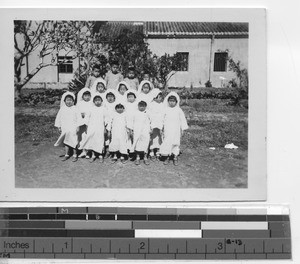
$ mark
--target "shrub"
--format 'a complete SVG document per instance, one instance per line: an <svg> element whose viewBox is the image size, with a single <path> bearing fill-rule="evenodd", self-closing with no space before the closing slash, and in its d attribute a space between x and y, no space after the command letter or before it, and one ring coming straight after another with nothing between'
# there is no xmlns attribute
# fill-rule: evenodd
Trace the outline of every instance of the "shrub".
<svg viewBox="0 0 300 264"><path fill-rule="evenodd" d="M31 106L35 106L39 104L44 104L51 105L59 102L62 95L66 90L50 89L49 90L35 89L36 90L31 90L26 93L23 90L23 93L19 101L16 102L17 105L22 104L28 105Z"/></svg>

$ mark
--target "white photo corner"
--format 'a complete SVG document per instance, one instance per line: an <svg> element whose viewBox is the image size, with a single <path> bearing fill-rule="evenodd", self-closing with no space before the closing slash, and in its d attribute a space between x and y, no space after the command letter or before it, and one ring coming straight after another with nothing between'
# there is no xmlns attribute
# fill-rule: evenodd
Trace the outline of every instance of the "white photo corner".
<svg viewBox="0 0 300 264"><path fill-rule="evenodd" d="M147 9L134 8L121 9L92 9L30 9L1 9L1 31L7 40L0 43L1 57L6 66L0 73L5 91L0 99L2 124L7 128L0 131L5 151L1 154L1 176L0 197L1 201L96 202L148 202L245 201L266 200L267 187L266 130L266 65L266 9L243 8Z"/></svg>

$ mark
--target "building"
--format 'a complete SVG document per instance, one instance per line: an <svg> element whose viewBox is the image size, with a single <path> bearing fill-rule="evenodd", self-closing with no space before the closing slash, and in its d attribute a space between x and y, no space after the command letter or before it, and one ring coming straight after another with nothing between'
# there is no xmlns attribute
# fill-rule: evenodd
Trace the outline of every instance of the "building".
<svg viewBox="0 0 300 264"><path fill-rule="evenodd" d="M226 86L228 82L236 77L235 73L229 70L227 57L231 57L235 61L241 61L241 68L248 68L248 23L208 22L108 22L105 28L113 33L111 34L117 34L122 28L126 27L134 30L143 31L152 53L160 56L166 53L170 54L180 53L184 63L182 69L172 76L169 82L169 87L205 87L205 82L210 81L213 87L222 87ZM65 62L58 66L51 66L43 69L33 77L26 87L37 88L61 88L66 87L68 82L72 79L74 71L78 68L79 63L78 59L72 60L71 53L66 56L63 54L59 54L58 59ZM23 74L30 70L30 65L36 65L33 60L38 60L38 56L33 55L29 57L22 70Z"/></svg>

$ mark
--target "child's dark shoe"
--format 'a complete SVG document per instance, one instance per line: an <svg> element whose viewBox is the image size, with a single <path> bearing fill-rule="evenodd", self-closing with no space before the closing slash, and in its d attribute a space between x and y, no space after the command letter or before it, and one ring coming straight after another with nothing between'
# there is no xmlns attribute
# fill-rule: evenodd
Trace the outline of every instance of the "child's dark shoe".
<svg viewBox="0 0 300 264"><path fill-rule="evenodd" d="M67 155L64 155L62 159L61 160L61 161L65 161L69 159L71 157Z"/></svg>
<svg viewBox="0 0 300 264"><path fill-rule="evenodd" d="M73 162L77 162L78 161L78 157L77 156L73 156L72 161Z"/></svg>
<svg viewBox="0 0 300 264"><path fill-rule="evenodd" d="M111 160L111 164L113 164L117 162L117 157L113 157Z"/></svg>
<svg viewBox="0 0 300 264"><path fill-rule="evenodd" d="M86 157L86 153L84 152L83 152L77 157L81 158L85 158Z"/></svg>

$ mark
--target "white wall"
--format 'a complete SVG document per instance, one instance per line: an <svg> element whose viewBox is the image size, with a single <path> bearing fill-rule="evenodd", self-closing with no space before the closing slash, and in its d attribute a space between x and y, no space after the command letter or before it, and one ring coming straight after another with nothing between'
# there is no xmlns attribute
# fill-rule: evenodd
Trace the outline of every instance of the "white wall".
<svg viewBox="0 0 300 264"><path fill-rule="evenodd" d="M247 68L248 70L248 39L244 38L245 39L216 39L214 40L213 49L213 57L214 59L214 54L215 52L228 50L229 52L228 56L232 58L235 62L240 61L241 61L241 67L243 68ZM215 87L220 87L221 85L221 81L220 77L221 77L225 78L224 82L227 82L236 77L235 73L234 73L228 69L228 64L227 67L227 71L225 72L217 72L213 71L214 67L214 62L212 58L212 63L211 67L212 71L211 78L212 85Z"/></svg>
<svg viewBox="0 0 300 264"><path fill-rule="evenodd" d="M24 87L29 88L36 85L33 83L51 83L56 82L65 83L69 82L73 77L73 74L76 70L78 68L79 62L78 64L78 59L74 59L76 60L73 60L73 72L72 74L59 73L59 79L58 77L58 73L57 66L48 66L44 68L43 68L34 76L32 78ZM40 62L40 59L38 55L40 50L36 49L33 53L32 52L28 58L28 69L29 73L37 67ZM21 73L21 78L24 78L27 74L26 64L26 60L24 59L22 68ZM49 55L44 58L44 63L50 63L53 55ZM59 56L63 56L65 54L62 52L60 52ZM72 52L66 55L71 57Z"/></svg>
<svg viewBox="0 0 300 264"><path fill-rule="evenodd" d="M160 56L166 53L171 54L178 52L189 52L189 68L187 72L178 72L173 76L169 82L169 86L180 87L190 87L192 83L193 87L204 87L209 78L209 68L210 56L211 38L204 38L202 39L148 39L149 47L152 52L157 55ZM229 50L229 54L235 61L240 60L245 67L248 68L248 39L238 39L232 38L230 39L215 39L213 43L211 67L211 82L214 87L221 87L221 77L225 78L227 82L236 76L232 71L221 72L213 72L214 62L214 52L221 50L223 51L227 49Z"/></svg>

